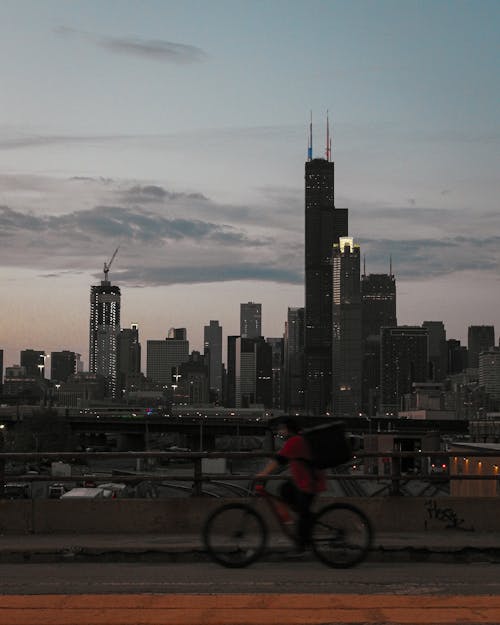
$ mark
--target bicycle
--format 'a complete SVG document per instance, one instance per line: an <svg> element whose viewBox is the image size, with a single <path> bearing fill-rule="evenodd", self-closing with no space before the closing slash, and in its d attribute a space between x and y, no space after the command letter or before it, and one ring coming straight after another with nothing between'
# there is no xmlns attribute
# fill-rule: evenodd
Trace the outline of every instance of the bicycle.
<svg viewBox="0 0 500 625"><path fill-rule="evenodd" d="M263 516L249 503L228 503L214 510L207 518L202 531L202 540L209 557L220 565L231 568L243 568L257 561L265 552L269 531ZM346 503L332 503L321 508L314 514L310 539L313 554L324 564L334 568L349 568L362 562L367 556L373 540L373 531L371 523L366 515L354 505ZM251 490L256 498L263 498L277 520L282 531L292 542L296 542L295 523L286 520L285 512L293 513L282 498L261 487Z"/></svg>

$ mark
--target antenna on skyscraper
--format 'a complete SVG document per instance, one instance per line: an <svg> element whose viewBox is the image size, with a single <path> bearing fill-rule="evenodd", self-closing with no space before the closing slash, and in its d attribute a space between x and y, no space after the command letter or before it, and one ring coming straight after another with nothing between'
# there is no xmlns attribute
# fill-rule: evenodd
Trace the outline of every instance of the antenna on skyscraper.
<svg viewBox="0 0 500 625"><path fill-rule="evenodd" d="M390 274L388 274L392 277L393 274L392 269L392 253L390 256Z"/></svg>
<svg viewBox="0 0 500 625"><path fill-rule="evenodd" d="M366 254L364 254L363 257L363 276L366 276Z"/></svg>
<svg viewBox="0 0 500 625"><path fill-rule="evenodd" d="M331 144L329 128L329 118L328 111L327 109L327 113L326 140L326 160L330 162L330 156Z"/></svg>
<svg viewBox="0 0 500 625"><path fill-rule="evenodd" d="M332 128L331 135L329 141L329 151L330 161L332 158L332 147L333 129L333 121L332 123Z"/></svg>
<svg viewBox="0 0 500 625"><path fill-rule="evenodd" d="M308 136L308 160L311 161L312 159L312 141L313 143L312 134L312 109L310 112L309 138Z"/></svg>

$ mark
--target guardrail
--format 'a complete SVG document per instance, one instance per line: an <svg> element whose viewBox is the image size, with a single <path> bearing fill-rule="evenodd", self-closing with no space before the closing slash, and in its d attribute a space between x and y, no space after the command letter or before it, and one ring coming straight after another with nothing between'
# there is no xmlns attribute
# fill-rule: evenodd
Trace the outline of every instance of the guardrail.
<svg viewBox="0 0 500 625"><path fill-rule="evenodd" d="M166 479L173 482L192 482L192 495L197 496L202 495L202 484L219 480L246 481L252 480L253 474L235 474L231 473L217 474L203 473L202 463L204 459L244 460L262 458L264 463L265 459L273 457L275 452L260 451L242 452L182 452L134 451L128 452L12 452L0 453L0 497L7 480L30 482L44 481L69 482L81 481L99 483L110 481L111 471L108 475L86 473L81 475L61 476L28 473L23 475L9 475L5 473L5 464L9 461L19 462L34 461L38 463L52 461L68 461L72 463L84 460L107 460L111 459L189 461L192 465L192 476L168 475L156 472L136 472L132 475L120 474L119 481L125 483L136 483L140 481L162 481ZM460 457L475 458L500 458L500 452L483 450L477 451L462 450L464 451L380 452L363 451L356 454L351 464L359 464L367 458L385 458L390 464L390 470L383 474L366 472L346 473L344 468L327 470L327 479L390 481L389 491L391 495L401 494L401 481L422 480L433 482L441 482L451 480L499 480L499 473L485 474L442 474L434 475L422 470L426 458L456 458ZM402 473L402 460L408 458L420 460L420 471L409 473ZM269 479L283 479L278 474ZM114 477L118 477L115 470Z"/></svg>

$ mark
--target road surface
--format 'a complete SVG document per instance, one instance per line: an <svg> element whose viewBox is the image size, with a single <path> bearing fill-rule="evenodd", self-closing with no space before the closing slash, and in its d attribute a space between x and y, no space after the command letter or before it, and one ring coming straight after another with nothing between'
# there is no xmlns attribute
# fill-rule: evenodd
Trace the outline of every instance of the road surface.
<svg viewBox="0 0 500 625"><path fill-rule="evenodd" d="M316 562L261 562L247 569L227 570L209 562L193 563L98 563L10 564L1 566L0 623L8 625L297 625L316 625L354 623L372 624L471 623L500 623L500 564L367 563L349 571L329 569Z"/></svg>

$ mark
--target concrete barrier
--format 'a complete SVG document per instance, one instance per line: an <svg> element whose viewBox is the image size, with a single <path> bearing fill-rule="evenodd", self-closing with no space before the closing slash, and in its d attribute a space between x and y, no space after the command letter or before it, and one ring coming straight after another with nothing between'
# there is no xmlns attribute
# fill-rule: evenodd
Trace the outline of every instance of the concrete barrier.
<svg viewBox="0 0 500 625"><path fill-rule="evenodd" d="M245 501L244 499L226 500L200 497L196 498L174 498L157 500L145 499L87 500L26 500L0 501L0 533L8 534L41 533L158 533L187 534L198 533L206 517L211 510L229 501ZM433 498L385 497L381 498L344 498L335 500L349 502L364 510L378 532L419 532L427 530L455 530L471 532L500 532L500 501L496 498ZM263 502L257 502L258 507L274 525ZM322 498L319 505L325 505L333 500Z"/></svg>

